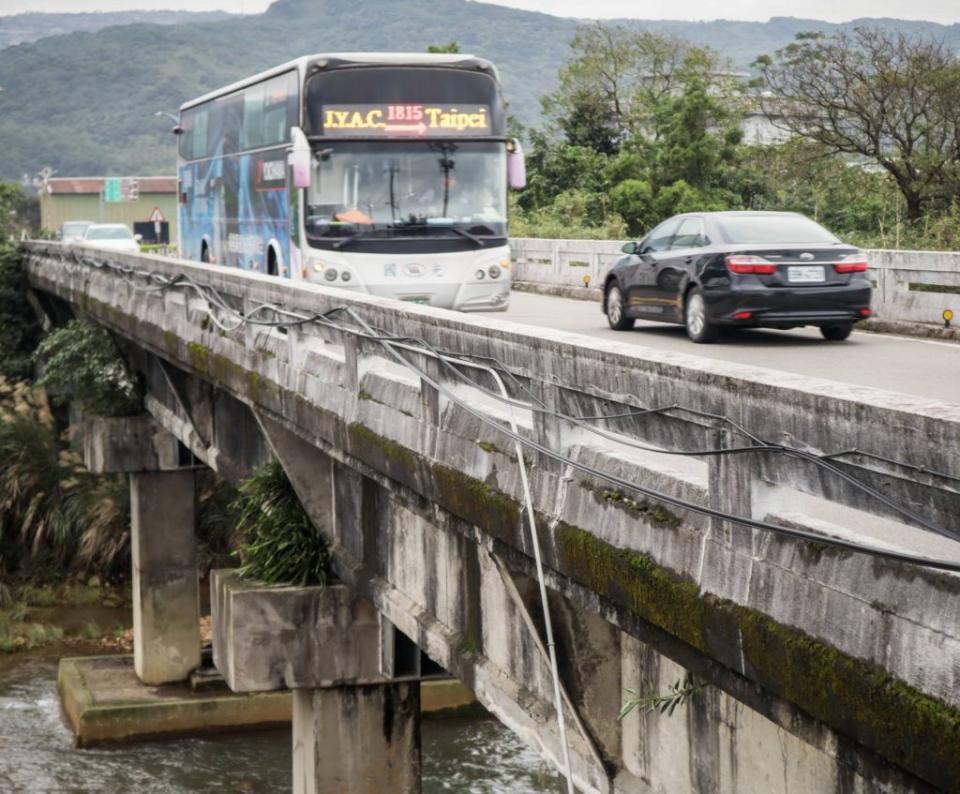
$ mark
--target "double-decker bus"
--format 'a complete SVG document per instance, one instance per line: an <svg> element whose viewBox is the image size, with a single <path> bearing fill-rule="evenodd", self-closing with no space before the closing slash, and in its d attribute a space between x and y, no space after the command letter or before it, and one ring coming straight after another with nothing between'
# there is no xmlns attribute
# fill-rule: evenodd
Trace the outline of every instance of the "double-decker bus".
<svg viewBox="0 0 960 794"><path fill-rule="evenodd" d="M505 112L497 71L490 62L470 55L343 53L303 57L183 104L179 113L179 248L183 257L442 307L469 311L506 309L510 295L510 261L507 237L507 189L524 185L525 171L519 143L507 137Z"/></svg>

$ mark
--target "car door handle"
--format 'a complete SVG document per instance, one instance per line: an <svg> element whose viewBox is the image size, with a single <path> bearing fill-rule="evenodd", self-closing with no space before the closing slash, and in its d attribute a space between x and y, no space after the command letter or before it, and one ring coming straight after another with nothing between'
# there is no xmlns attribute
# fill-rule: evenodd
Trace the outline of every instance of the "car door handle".
<svg viewBox="0 0 960 794"><path fill-rule="evenodd" d="M694 258L693 256L689 256L684 259L686 264L690 264L693 262Z"/></svg>

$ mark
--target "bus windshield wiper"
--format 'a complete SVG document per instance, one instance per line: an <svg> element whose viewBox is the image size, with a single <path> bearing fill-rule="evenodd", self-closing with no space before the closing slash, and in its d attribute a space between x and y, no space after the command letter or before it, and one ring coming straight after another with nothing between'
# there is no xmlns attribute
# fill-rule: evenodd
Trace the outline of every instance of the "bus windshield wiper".
<svg viewBox="0 0 960 794"><path fill-rule="evenodd" d="M484 247L486 244L481 238L465 230L450 224L432 224L425 221L418 221L416 222L407 222L395 224L396 228L423 228L448 230L468 239L480 247Z"/></svg>
<svg viewBox="0 0 960 794"><path fill-rule="evenodd" d="M337 250L349 244L372 234L376 236L371 229L366 229L355 233L336 242L332 247Z"/></svg>

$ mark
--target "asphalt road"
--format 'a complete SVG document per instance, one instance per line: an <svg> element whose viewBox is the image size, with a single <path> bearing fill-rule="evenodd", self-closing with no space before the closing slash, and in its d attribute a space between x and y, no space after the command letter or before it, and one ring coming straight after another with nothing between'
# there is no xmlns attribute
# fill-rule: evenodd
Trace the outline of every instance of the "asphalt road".
<svg viewBox="0 0 960 794"><path fill-rule="evenodd" d="M509 311L497 316L517 322L569 331L657 348L859 385L867 386L960 404L960 343L855 331L848 340L838 343L825 343L817 329L803 328L786 331L757 329L741 330L724 335L717 343L699 346L690 342L681 326L637 320L634 331L618 332L610 329L598 303L513 291Z"/></svg>

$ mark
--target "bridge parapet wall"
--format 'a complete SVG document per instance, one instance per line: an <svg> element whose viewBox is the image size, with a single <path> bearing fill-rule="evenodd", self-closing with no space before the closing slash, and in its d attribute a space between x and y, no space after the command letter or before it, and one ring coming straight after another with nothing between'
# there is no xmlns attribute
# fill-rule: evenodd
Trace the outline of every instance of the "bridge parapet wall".
<svg viewBox="0 0 960 794"><path fill-rule="evenodd" d="M950 252L873 249L867 251L874 287L873 310L878 319L897 322L941 324L944 309L951 309L960 316L960 252ZM583 288L586 275L592 290L602 287L606 274L621 253L622 241L525 238L511 238L511 251L514 281L569 288Z"/></svg>
<svg viewBox="0 0 960 794"><path fill-rule="evenodd" d="M676 405L688 408L605 421L616 438L603 440L580 427L542 421L531 409L514 408L522 435L542 441L551 438L571 461L704 504L738 506L751 515L832 535L946 555L957 545L896 519L891 509L804 460L766 452L731 458L672 458L630 447L633 441L671 450L715 447L723 427L708 415L725 416L760 436L818 452L857 451L837 460L838 467L923 511L926 520L953 528L960 511L959 406L471 316L159 257L93 254L98 258L211 287L236 308L272 303L313 315L347 306L388 335L424 339L437 349L498 362L500 369L556 410L582 416L611 415ZM922 742L955 719L960 709L960 628L954 606L960 582L956 576L733 526L620 491L569 464L531 467L537 521L553 587L598 604L608 618L630 632L642 621L892 759L907 746L918 747L902 764L928 779L960 779L952 743L941 753ZM409 491L477 528L488 542L524 565L531 552L521 521L522 489L513 445L498 430L387 357L377 343L311 324L287 331L249 326L231 333L216 328L208 299L188 291L154 288L72 260L72 253L52 244L29 244L28 270L32 286L69 302L137 346L215 384L337 459ZM432 378L501 428L510 411L474 384L458 382L425 355L408 353ZM402 565L393 584L402 589ZM923 474L897 462L923 467Z"/></svg>

